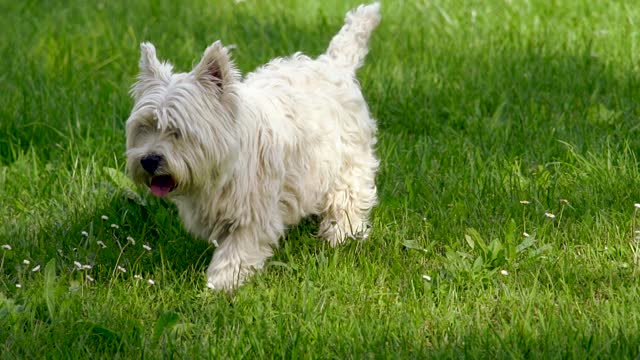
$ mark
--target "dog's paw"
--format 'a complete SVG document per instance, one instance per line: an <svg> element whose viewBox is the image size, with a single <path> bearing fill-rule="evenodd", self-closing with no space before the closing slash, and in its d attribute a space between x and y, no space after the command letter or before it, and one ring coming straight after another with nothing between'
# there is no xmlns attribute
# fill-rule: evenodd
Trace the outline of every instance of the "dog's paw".
<svg viewBox="0 0 640 360"><path fill-rule="evenodd" d="M341 224L334 220L324 221L321 225L319 235L328 242L333 248L344 243L349 239L364 240L368 238L371 228L369 224L362 222L358 223L356 227L351 227L350 224Z"/></svg>
<svg viewBox="0 0 640 360"><path fill-rule="evenodd" d="M207 287L213 290L219 291L221 290L229 292L241 286L247 279L252 272L240 266L226 265L228 266L216 267L210 268L207 272Z"/></svg>

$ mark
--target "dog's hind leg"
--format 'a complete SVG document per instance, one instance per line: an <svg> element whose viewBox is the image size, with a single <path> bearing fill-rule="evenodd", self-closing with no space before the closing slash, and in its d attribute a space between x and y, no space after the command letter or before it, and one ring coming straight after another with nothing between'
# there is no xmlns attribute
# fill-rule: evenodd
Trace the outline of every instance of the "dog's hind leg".
<svg viewBox="0 0 640 360"><path fill-rule="evenodd" d="M359 162L353 161L350 166L343 170L342 175L334 184L331 191L327 195L320 228L319 235L326 240L333 246L343 242L348 238L366 238L370 229L369 218L369 213L376 203L375 172L378 166L378 162L372 152L358 157Z"/></svg>

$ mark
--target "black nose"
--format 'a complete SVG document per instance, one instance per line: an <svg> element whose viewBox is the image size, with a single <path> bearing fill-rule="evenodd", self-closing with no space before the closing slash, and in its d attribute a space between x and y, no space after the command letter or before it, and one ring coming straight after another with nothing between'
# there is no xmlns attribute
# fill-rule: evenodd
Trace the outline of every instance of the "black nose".
<svg viewBox="0 0 640 360"><path fill-rule="evenodd" d="M140 162L144 170L148 172L151 175L153 175L160 165L161 160L162 162L162 158L160 155L152 154L151 154L144 157L140 160Z"/></svg>

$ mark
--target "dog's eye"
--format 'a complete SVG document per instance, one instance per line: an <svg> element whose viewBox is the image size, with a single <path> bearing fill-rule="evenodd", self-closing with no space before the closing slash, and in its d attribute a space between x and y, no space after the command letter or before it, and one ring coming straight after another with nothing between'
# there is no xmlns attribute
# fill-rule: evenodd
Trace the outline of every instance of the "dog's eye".
<svg viewBox="0 0 640 360"><path fill-rule="evenodd" d="M174 129L167 131L168 136L169 136L177 140L178 138L179 140L181 136L179 131Z"/></svg>
<svg viewBox="0 0 640 360"><path fill-rule="evenodd" d="M142 124L138 126L138 132L141 134L147 134L153 132L153 128L150 125L146 124Z"/></svg>

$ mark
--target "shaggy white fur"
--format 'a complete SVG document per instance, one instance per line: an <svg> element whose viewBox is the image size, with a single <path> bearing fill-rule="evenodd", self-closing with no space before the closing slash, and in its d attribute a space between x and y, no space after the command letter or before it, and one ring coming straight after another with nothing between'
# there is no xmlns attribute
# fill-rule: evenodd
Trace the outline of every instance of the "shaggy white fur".
<svg viewBox="0 0 640 360"><path fill-rule="evenodd" d="M261 268L287 227L296 223L309 214L321 214L320 236L334 246L351 237L366 236L369 229L368 214L376 202L375 174L379 164L374 152L376 127L355 77L355 72L362 64L367 53L370 34L380 21L379 3L360 6L346 15L346 23L330 43L327 52L314 60L297 52L292 57L275 59L242 80L226 49L219 41L207 48L200 62L188 73L173 73L171 65L158 61L153 44L141 44L140 74L132 89L135 104L127 124L127 171L135 182L148 186L153 194L166 197L177 205L183 225L189 232L216 245L216 250L207 272L207 284L210 288L230 290L242 284L255 269Z"/></svg>

